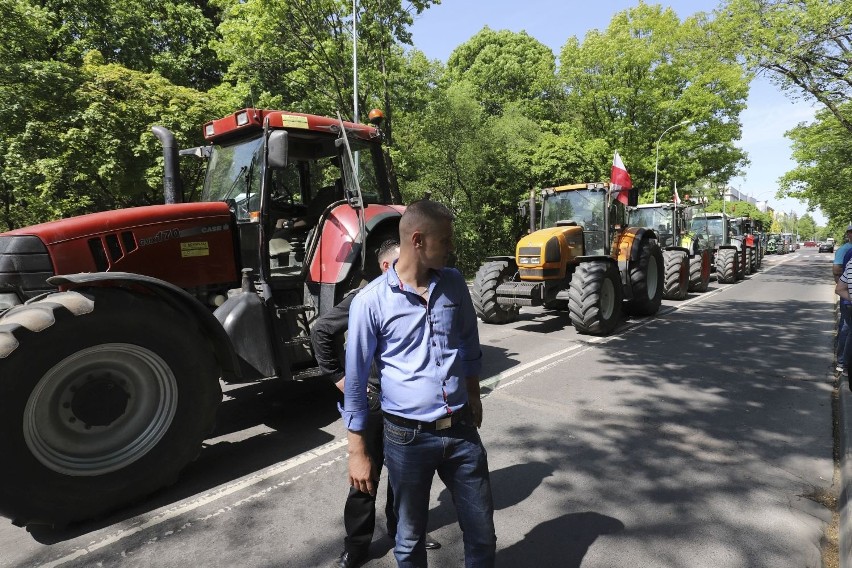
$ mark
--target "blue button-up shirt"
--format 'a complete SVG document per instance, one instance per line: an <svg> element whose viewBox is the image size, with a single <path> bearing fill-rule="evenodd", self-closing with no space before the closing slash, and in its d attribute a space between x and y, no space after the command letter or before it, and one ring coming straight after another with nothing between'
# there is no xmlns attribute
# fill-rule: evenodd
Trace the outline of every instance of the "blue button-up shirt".
<svg viewBox="0 0 852 568"><path fill-rule="evenodd" d="M428 302L410 286L402 285L393 265L387 272L364 287L356 296L350 309L346 355L345 394L341 413L348 430L364 431L368 412L366 387L373 360L382 386L382 410L402 417L429 422L442 418L459 409L467 402L466 377L478 377L481 367L481 355L476 316L465 281L457 269L447 268L432 272L428 292Z"/></svg>

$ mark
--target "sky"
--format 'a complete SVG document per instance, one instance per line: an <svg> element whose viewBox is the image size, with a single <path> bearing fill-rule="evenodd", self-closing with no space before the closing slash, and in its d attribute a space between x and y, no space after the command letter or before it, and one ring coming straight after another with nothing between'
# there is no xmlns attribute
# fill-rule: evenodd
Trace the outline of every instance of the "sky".
<svg viewBox="0 0 852 568"><path fill-rule="evenodd" d="M456 47L469 39L485 26L495 30L523 31L551 48L557 56L562 46L570 36L582 39L590 29L605 29L615 13L637 5L639 0L597 0L593 2L576 0L441 0L441 4L433 6L417 17L412 28L414 46L425 53L427 57L445 62ZM796 166L791 159L790 141L783 134L801 122L811 122L815 111L810 103L803 101L793 102L765 77L759 77L752 83L746 109L741 116L743 131L739 146L747 152L752 164L745 169L744 176L732 179L729 185L760 201L768 200L769 206L778 211L795 212L800 216L807 212L806 203L791 199L775 199L779 177ZM719 3L711 0L661 0L661 4L672 7L682 20L698 11L711 12ZM826 225L826 218L817 210L810 213L819 225Z"/></svg>

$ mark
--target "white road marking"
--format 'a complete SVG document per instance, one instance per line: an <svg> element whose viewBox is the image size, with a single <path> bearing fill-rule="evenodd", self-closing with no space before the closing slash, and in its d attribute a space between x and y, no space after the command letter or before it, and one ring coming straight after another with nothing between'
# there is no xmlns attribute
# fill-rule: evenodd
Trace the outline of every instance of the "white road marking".
<svg viewBox="0 0 852 568"><path fill-rule="evenodd" d="M346 447L347 438L342 438L301 454L283 462L274 465L259 473L249 476L234 483L221 486L215 490L191 501L185 502L152 517L135 526L120 530L107 536L102 539L51 562L40 565L40 568L53 568L106 547L128 537L161 524L172 519L214 502L222 498L273 477L325 455Z"/></svg>
<svg viewBox="0 0 852 568"><path fill-rule="evenodd" d="M53 568L79 558L192 511L323 456L344 448L348 442L345 437L271 466L261 472L244 478L234 483L221 486L215 490L190 501L179 504L146 520L143 518L139 524L113 533L87 546L48 563L40 565L39 568ZM518 383L555 365L589 351L597 344L602 344L619 339L660 319L664 316L725 291L733 285L724 286L672 306L668 306L656 315L635 323L631 323L618 334L605 337L593 337L585 340L580 344L572 346L522 365L514 367L497 375L481 381L481 387L492 390L503 389ZM756 277L799 256L795 255L784 259L751 276ZM261 491L239 501L235 505L247 499L259 498L270 492ZM512 381L504 382L513 377Z"/></svg>

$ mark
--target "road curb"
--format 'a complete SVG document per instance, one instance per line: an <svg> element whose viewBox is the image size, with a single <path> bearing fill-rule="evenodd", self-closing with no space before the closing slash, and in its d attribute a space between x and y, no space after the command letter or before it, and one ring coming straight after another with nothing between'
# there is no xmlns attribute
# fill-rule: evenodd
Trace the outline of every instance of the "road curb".
<svg viewBox="0 0 852 568"><path fill-rule="evenodd" d="M838 509L840 514L839 525L839 546L840 568L852 568L852 515L849 509L850 492L852 494L852 448L850 448L850 439L852 439L852 427L848 418L852 416L852 392L848 378L842 376L838 379L839 399L839 415L840 451L840 494L838 498Z"/></svg>

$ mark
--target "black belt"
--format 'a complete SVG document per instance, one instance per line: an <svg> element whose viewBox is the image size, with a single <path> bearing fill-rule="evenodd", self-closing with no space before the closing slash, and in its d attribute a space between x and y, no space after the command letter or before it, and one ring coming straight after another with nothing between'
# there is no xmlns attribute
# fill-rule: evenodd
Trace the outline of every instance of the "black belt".
<svg viewBox="0 0 852 568"><path fill-rule="evenodd" d="M386 420L399 426L426 431L434 431L446 429L470 417L469 405L464 405L463 407L455 411L450 415L432 422L425 422L406 418L386 412L383 413Z"/></svg>

